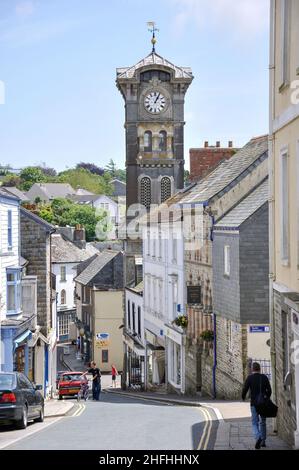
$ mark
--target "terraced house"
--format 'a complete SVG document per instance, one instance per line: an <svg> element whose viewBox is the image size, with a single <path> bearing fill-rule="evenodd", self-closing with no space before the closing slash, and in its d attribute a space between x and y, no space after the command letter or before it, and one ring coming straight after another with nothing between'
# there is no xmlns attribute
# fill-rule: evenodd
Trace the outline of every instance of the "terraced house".
<svg viewBox="0 0 299 470"><path fill-rule="evenodd" d="M299 366L298 355L299 333L299 189L299 106L298 91L299 59L299 31L298 27L299 5L298 0L271 0L270 76L270 142L269 147L270 209L270 312L272 332L271 337L272 368L274 397L279 407L277 425L279 434L299 449Z"/></svg>

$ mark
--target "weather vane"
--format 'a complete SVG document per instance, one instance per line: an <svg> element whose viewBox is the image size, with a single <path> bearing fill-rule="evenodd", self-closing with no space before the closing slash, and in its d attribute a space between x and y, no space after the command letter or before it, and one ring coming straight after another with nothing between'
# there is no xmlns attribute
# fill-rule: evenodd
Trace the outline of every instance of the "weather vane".
<svg viewBox="0 0 299 470"><path fill-rule="evenodd" d="M156 32L160 30L155 27L155 22L151 21L149 22L147 22L148 30L152 33L152 37L151 42L153 47L152 48L152 53L155 53L155 46L156 42L155 33Z"/></svg>

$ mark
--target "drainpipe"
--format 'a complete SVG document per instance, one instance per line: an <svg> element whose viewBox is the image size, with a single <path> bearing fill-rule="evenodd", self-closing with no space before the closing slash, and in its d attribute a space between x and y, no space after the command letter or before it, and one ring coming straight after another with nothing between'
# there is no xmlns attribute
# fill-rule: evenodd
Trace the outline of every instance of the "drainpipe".
<svg viewBox="0 0 299 470"><path fill-rule="evenodd" d="M217 314L213 313L213 331L214 335L213 342L213 359L214 357L213 366L213 397L215 400L217 395L216 386L216 378L217 358L217 338L216 319L216 315Z"/></svg>
<svg viewBox="0 0 299 470"><path fill-rule="evenodd" d="M270 13L270 23L271 27L270 34L270 53L269 76L269 104L269 156L268 160L269 164L269 307L271 335L270 348L272 371L272 383L273 399L275 402L277 398L276 381L276 352L275 348L276 344L275 335L274 309L273 292L273 283L275 280L275 228L274 224L275 216L275 172L274 147L275 137L273 133L273 121L275 117L275 39L276 0L271 0ZM276 420L273 420L273 427L275 431L277 429Z"/></svg>

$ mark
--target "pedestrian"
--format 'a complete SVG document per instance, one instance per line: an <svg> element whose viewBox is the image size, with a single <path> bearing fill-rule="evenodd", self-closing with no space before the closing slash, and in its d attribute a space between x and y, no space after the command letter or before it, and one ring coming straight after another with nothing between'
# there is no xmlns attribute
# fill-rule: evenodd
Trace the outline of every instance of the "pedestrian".
<svg viewBox="0 0 299 470"><path fill-rule="evenodd" d="M80 336L78 336L77 341L77 350L80 351Z"/></svg>
<svg viewBox="0 0 299 470"><path fill-rule="evenodd" d="M270 398L272 392L271 387L269 380L267 376L261 373L260 363L253 362L252 367L252 372L247 378L244 384L242 394L242 398L244 402L248 391L250 391L251 404L252 425L253 433L256 440L255 449L259 449L262 447L266 447L266 418L259 415L256 409L259 403L260 397L265 397Z"/></svg>
<svg viewBox="0 0 299 470"><path fill-rule="evenodd" d="M112 365L111 369L112 377L112 387L115 388L116 388L116 377L118 374L118 372L115 366L116 365Z"/></svg>
<svg viewBox="0 0 299 470"><path fill-rule="evenodd" d="M89 373L93 376L92 383L92 388L93 400L98 401L100 396L101 390L101 374L100 370L97 366L96 368L96 364L93 360L90 364L90 368L83 374L82 375L84 376Z"/></svg>

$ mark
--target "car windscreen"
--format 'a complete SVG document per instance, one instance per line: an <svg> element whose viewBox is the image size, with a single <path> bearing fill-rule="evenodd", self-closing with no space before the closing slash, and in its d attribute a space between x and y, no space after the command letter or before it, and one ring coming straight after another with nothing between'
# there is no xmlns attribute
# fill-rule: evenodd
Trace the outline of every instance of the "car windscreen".
<svg viewBox="0 0 299 470"><path fill-rule="evenodd" d="M77 381L81 380L81 378L82 374L64 374L63 376L62 374L61 381Z"/></svg>
<svg viewBox="0 0 299 470"><path fill-rule="evenodd" d="M10 390L15 388L15 375L13 374L0 374L0 390Z"/></svg>

